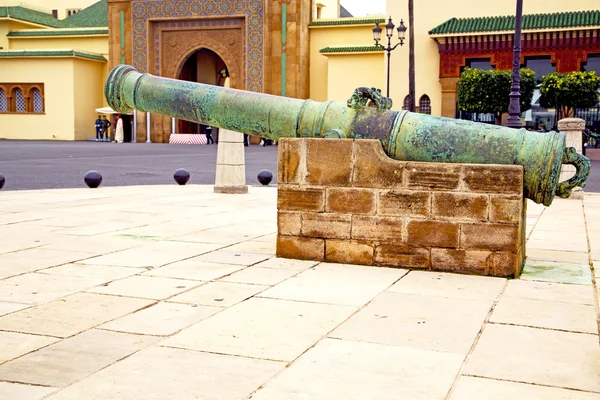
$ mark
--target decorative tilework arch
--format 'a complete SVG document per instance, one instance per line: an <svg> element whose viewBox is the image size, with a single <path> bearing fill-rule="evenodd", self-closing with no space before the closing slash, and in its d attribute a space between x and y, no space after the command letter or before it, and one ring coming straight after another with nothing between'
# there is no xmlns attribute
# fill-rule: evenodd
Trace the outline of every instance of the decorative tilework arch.
<svg viewBox="0 0 600 400"><path fill-rule="evenodd" d="M243 75L240 70L240 66L237 58L220 43L208 38L204 38L204 45L199 48L193 43L190 44L176 61L171 63L170 67L165 72L165 76L171 78L178 79L180 73L184 63L189 57L197 51L203 49L210 50L219 56L226 65L228 70L231 81L231 87L236 88L243 88L242 82L239 82Z"/></svg>
<svg viewBox="0 0 600 400"><path fill-rule="evenodd" d="M14 87L12 92L13 104L13 108L14 112L21 113L25 113L27 110L27 106L25 98L23 93L23 89L19 87Z"/></svg>
<svg viewBox="0 0 600 400"><path fill-rule="evenodd" d="M265 15L265 0L176 0L136 1L132 2L133 65L142 72L146 72L150 70L149 66L151 62L155 65L157 60L149 60L149 29L152 22L173 19L181 19L183 24L191 24L190 20L206 21L211 19L206 17L245 17L245 49L244 53L245 85L246 90L264 92L264 51L265 39L264 35ZM212 46L211 50L220 55L231 69L231 64L226 55ZM154 67L154 73L163 76L166 71L160 71L160 64L158 68ZM228 19L214 19L215 23L222 21L226 24ZM160 58L160 54L156 53L153 57ZM178 68L180 64L175 64Z"/></svg>
<svg viewBox="0 0 600 400"><path fill-rule="evenodd" d="M409 110L410 108L410 95L406 95L403 101L403 110Z"/></svg>
<svg viewBox="0 0 600 400"><path fill-rule="evenodd" d="M44 102L43 93L40 88L36 86L32 86L29 90L28 94L29 106L29 111L35 113L44 113Z"/></svg>
<svg viewBox="0 0 600 400"><path fill-rule="evenodd" d="M3 87L0 87L0 113L4 113L8 112L8 100L6 97L5 91Z"/></svg>
<svg viewBox="0 0 600 400"><path fill-rule="evenodd" d="M422 95L419 101L419 112L422 113L427 114L431 114L431 101L428 95L424 94L425 95Z"/></svg>
<svg viewBox="0 0 600 400"><path fill-rule="evenodd" d="M0 113L44 113L44 83L0 83ZM40 109L41 106L41 111L35 111Z"/></svg>

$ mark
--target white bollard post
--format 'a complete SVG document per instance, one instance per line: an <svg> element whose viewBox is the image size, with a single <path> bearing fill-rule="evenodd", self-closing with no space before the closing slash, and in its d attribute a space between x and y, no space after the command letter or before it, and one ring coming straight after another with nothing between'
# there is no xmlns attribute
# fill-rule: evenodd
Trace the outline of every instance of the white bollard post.
<svg viewBox="0 0 600 400"><path fill-rule="evenodd" d="M133 113L133 123L132 138L131 142L133 143L137 142L137 110L134 110Z"/></svg>
<svg viewBox="0 0 600 400"><path fill-rule="evenodd" d="M248 193L248 187L245 182L245 158L243 138L243 133L220 129L219 134L217 153L217 163L214 192L217 193L243 194ZM225 82L225 87L230 87L230 82L228 77Z"/></svg>
<svg viewBox="0 0 600 400"><path fill-rule="evenodd" d="M151 135L150 118L150 114L148 111L146 114L146 132L147 138L146 143L152 143L151 140Z"/></svg>

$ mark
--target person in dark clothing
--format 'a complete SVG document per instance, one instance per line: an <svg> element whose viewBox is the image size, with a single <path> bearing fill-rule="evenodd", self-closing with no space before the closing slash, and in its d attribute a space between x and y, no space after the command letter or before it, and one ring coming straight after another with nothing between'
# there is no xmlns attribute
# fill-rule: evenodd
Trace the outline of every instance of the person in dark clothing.
<svg viewBox="0 0 600 400"><path fill-rule="evenodd" d="M98 117L95 122L96 136L96 141L100 141L101 137L102 129L102 125L101 118L98 114Z"/></svg>
<svg viewBox="0 0 600 400"><path fill-rule="evenodd" d="M205 129L206 137L207 141L207 145L212 144L214 144L214 141L212 137L212 128L211 126L207 126Z"/></svg>
<svg viewBox="0 0 600 400"><path fill-rule="evenodd" d="M247 147L249 146L249 135L244 133L244 146Z"/></svg>
<svg viewBox="0 0 600 400"><path fill-rule="evenodd" d="M109 132L108 130L111 125L110 121L107 120L105 115L104 117L103 115L101 123L102 133L101 137L102 141L110 141Z"/></svg>

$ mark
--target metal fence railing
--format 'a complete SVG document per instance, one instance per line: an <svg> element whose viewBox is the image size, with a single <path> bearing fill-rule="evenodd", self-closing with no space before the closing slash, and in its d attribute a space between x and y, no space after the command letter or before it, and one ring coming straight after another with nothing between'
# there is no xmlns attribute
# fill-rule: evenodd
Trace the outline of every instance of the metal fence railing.
<svg viewBox="0 0 600 400"><path fill-rule="evenodd" d="M490 124L496 124L496 119L494 114L488 113L475 113L462 111L457 108L456 115L455 119L460 119Z"/></svg>

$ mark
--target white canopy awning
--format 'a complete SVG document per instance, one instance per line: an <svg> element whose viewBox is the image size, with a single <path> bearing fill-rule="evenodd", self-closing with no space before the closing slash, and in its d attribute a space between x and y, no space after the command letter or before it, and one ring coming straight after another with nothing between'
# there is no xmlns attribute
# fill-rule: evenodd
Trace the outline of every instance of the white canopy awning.
<svg viewBox="0 0 600 400"><path fill-rule="evenodd" d="M134 114L132 112L128 113L121 113L116 111L109 107L105 107L101 108L97 108L95 111L99 114L121 114L130 115Z"/></svg>

